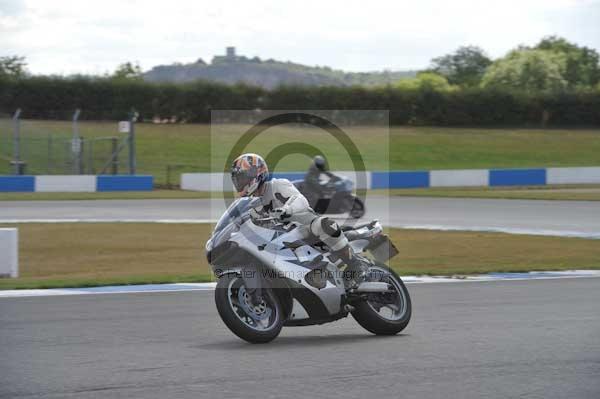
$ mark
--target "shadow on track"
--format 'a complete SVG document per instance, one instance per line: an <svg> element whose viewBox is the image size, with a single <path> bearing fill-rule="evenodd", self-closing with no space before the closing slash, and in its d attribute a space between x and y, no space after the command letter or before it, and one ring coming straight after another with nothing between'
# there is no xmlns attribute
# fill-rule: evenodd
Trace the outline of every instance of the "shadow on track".
<svg viewBox="0 0 600 399"><path fill-rule="evenodd" d="M402 337L408 336L408 334L399 334L392 336L378 336L365 333L363 334L358 333L354 334L315 335L308 335L280 336L270 343L264 344L251 344L235 337L230 339L197 346L192 345L193 348L206 349L210 349L222 351L233 350L264 351L273 348L275 349L284 347L288 348L299 347L312 347L329 346L337 344L342 344L364 342L371 340L375 341L398 339Z"/></svg>

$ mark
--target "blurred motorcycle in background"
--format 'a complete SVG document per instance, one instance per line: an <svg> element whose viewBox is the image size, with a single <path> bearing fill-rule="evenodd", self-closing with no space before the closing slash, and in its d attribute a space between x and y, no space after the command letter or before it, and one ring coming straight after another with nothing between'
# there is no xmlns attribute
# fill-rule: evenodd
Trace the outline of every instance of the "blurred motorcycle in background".
<svg viewBox="0 0 600 399"><path fill-rule="evenodd" d="M304 180L295 180L292 182L296 187L307 199L312 209L319 214L338 214L347 213L353 218L358 219L364 216L366 211L364 202L357 196L353 193L354 187L353 181L346 177L330 174L327 182L320 184L318 188L306 184Z"/></svg>

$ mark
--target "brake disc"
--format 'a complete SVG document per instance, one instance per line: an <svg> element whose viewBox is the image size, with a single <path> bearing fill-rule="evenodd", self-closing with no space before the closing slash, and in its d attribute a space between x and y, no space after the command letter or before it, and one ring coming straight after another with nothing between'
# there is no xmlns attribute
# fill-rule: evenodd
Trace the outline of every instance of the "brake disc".
<svg viewBox="0 0 600 399"><path fill-rule="evenodd" d="M246 292L245 287L241 287L238 292L238 299L241 306L245 313L249 316L255 321L259 321L267 319L271 316L272 311L265 302L264 297L258 305L253 304L250 295Z"/></svg>

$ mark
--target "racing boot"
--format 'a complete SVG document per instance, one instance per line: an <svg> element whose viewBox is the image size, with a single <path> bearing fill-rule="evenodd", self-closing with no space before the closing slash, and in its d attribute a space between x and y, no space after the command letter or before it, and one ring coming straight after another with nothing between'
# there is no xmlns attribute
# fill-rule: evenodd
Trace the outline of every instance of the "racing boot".
<svg viewBox="0 0 600 399"><path fill-rule="evenodd" d="M344 279L347 289L355 288L362 282L365 280L368 269L368 266L362 261L360 257L356 255L350 246L346 245L345 247L333 253L340 258L346 266L343 272Z"/></svg>

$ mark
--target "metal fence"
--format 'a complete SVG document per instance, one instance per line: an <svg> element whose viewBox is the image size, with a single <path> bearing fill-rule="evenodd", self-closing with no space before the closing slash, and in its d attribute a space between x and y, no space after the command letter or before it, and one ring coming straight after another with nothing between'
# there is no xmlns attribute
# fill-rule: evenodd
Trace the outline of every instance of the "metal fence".
<svg viewBox="0 0 600 399"><path fill-rule="evenodd" d="M115 120L115 132L98 131L90 128L91 122L83 122L86 132L82 134L82 124L79 120L80 111L76 110L69 118L53 122L29 120L23 117L27 113L17 110L12 115L0 114L0 174L46 174L50 175L79 174L117 174L121 173L136 174L135 127L136 115L132 112L128 121L122 121L118 124L120 133L116 133L117 123Z"/></svg>

